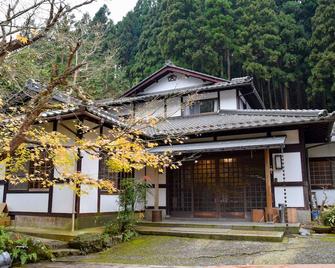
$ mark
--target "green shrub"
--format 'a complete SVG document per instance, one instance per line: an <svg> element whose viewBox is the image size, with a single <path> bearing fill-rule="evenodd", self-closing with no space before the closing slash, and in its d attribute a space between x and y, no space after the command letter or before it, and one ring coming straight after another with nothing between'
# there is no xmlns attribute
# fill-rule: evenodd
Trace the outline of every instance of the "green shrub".
<svg viewBox="0 0 335 268"><path fill-rule="evenodd" d="M111 237L105 234L83 234L76 237L76 238L69 242L69 247L73 248L78 249L83 253L86 254L90 253L99 252L117 243L121 240L116 237L115 236Z"/></svg>
<svg viewBox="0 0 335 268"><path fill-rule="evenodd" d="M40 260L52 260L53 256L51 250L45 245L42 242L34 240L31 238L24 237L16 234L10 233L2 228L0 228L0 253L5 251L9 252L14 264L21 264L21 265L32 262L36 262Z"/></svg>
<svg viewBox="0 0 335 268"><path fill-rule="evenodd" d="M132 178L121 179L120 185L119 198L119 203L121 210L118 214L116 221L105 227L105 233L109 235L122 235L122 241L127 241L136 236L137 234L135 227L137 220L135 212L135 207L136 203L141 202L145 202L146 191L151 185L145 182Z"/></svg>
<svg viewBox="0 0 335 268"><path fill-rule="evenodd" d="M324 225L334 227L335 225L335 206L325 209L321 214L321 219Z"/></svg>

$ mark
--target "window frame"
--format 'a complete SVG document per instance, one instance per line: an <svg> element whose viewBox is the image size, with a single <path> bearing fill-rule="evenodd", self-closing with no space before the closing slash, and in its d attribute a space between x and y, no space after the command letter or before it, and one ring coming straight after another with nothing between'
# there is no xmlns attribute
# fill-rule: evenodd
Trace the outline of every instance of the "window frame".
<svg viewBox="0 0 335 268"><path fill-rule="evenodd" d="M184 108L183 116L194 116L208 114L212 114L217 112L219 103L218 98L205 98L203 99L195 100L188 108L187 106L185 110ZM212 101L213 103L213 111L205 112L201 112L201 102ZM198 113L194 113L193 110L195 106L196 105L200 107L196 108L200 111Z"/></svg>
<svg viewBox="0 0 335 268"><path fill-rule="evenodd" d="M32 187L32 185L41 183L41 181L28 181L30 182L25 182L26 186L25 188L19 189L11 188L11 184L12 183L8 182L7 192L10 193L48 193L50 189L50 187ZM26 164L27 174L31 175L34 171L34 161L29 160ZM50 169L49 180L54 180L54 167L51 162L50 167L49 165ZM22 176L18 175L18 177L23 178L26 176ZM17 185L13 185L14 187Z"/></svg>
<svg viewBox="0 0 335 268"><path fill-rule="evenodd" d="M312 157L314 158L309 158L309 166L310 184L312 189L335 189L335 157ZM323 168L324 169L318 171L320 175L330 176L332 178L320 178L316 179L312 177L317 175L312 174L314 173L313 168L315 167L312 167L313 163L317 163L315 162L321 162L323 163L327 162L329 163L329 167L327 167L328 171ZM327 180L331 181L331 183L324 183L328 181ZM325 172L330 172L330 174L325 174ZM315 184L315 180L320 182L316 183ZM320 181L325 181L321 184ZM320 166L316 167L320 169Z"/></svg>

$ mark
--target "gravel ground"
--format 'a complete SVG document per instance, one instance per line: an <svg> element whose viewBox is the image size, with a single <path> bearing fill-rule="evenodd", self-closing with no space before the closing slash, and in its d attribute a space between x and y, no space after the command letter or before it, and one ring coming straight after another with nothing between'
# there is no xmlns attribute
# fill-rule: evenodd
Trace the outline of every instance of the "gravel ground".
<svg viewBox="0 0 335 268"><path fill-rule="evenodd" d="M59 259L55 264L50 264L42 263L31 267L110 267L111 264L120 264L141 265L145 267L150 265L183 266L198 266L241 265L269 265L292 264L335 264L335 235L313 235L308 237L294 236L287 238L281 243L258 242L236 241L213 240L159 236L141 236L131 241L117 245L101 253L84 256L76 256Z"/></svg>
<svg viewBox="0 0 335 268"><path fill-rule="evenodd" d="M317 263L326 264L335 264L335 235L312 235L314 236L304 237L296 236L288 238L282 243L235 241L214 240L157 236L141 236L129 242L117 245L101 253L84 256L77 256L65 258L59 261L80 263L123 264L154 265L169 265L198 266L221 265L225 264L227 265L266 264L270 265L279 264L313 264Z"/></svg>

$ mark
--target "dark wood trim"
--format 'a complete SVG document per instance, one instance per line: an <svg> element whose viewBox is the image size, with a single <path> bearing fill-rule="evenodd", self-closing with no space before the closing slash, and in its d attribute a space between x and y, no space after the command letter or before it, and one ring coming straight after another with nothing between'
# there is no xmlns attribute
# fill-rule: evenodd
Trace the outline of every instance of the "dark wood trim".
<svg viewBox="0 0 335 268"><path fill-rule="evenodd" d="M77 171L78 173L82 171L82 156L79 148L78 150L78 154L77 167ZM76 193L75 200L75 214L78 215L79 215L80 211L80 195L79 197ZM80 130L77 130L76 136L80 139L84 138L83 137L83 131L79 129ZM80 120L83 125L84 123L84 119L82 117L78 119ZM76 187L81 187L81 185L77 185Z"/></svg>
<svg viewBox="0 0 335 268"><path fill-rule="evenodd" d="M159 184L159 189L163 189L167 188L167 184ZM155 188L155 185L152 184L148 187L151 188Z"/></svg>
<svg viewBox="0 0 335 268"><path fill-rule="evenodd" d="M219 112L221 108L220 105L221 107L220 103L221 95L221 91L217 91L217 107Z"/></svg>
<svg viewBox="0 0 335 268"><path fill-rule="evenodd" d="M72 217L72 213L56 213L38 212L31 212L13 211L9 211L9 215L11 216L20 215L32 216L51 217L61 217L70 218ZM114 215L118 213L117 211L113 212L103 212L97 213L99 212L93 213L81 213L77 215L76 214L76 218L79 218L83 216L90 216L109 215ZM142 210L140 211L135 211L138 212L142 212Z"/></svg>
<svg viewBox="0 0 335 268"><path fill-rule="evenodd" d="M101 207L101 190L102 189L98 188L97 205L97 209L98 213L100 213ZM103 124L101 124L99 130L99 135L102 136L103 134ZM98 170L98 174L101 172L99 171L101 170ZM98 168L100 169L100 165L99 163L99 167ZM100 160L98 161L100 162Z"/></svg>
<svg viewBox="0 0 335 268"><path fill-rule="evenodd" d="M8 191L8 183L7 180L4 184L4 188L3 199L3 203L6 203L6 199Z"/></svg>
<svg viewBox="0 0 335 268"><path fill-rule="evenodd" d="M9 190L8 189L7 194L42 194L40 193L45 194L49 194L49 189L45 188L47 189L45 191L41 190Z"/></svg>
<svg viewBox="0 0 335 268"><path fill-rule="evenodd" d="M284 187L288 186L286 187L297 186L306 186L308 185L307 182L302 181L300 182L294 182L287 181L283 182L273 182L273 186L278 187Z"/></svg>
<svg viewBox="0 0 335 268"><path fill-rule="evenodd" d="M146 206L145 209L154 209L154 206ZM165 206L159 206L159 209L167 209L167 207Z"/></svg>
<svg viewBox="0 0 335 268"><path fill-rule="evenodd" d="M53 188L55 187L51 186L49 187L49 191L48 208L48 213L52 213L52 209L53 195ZM56 132L58 128L58 121L56 120L57 121L53 121L53 131ZM54 175L55 169L53 165L52 170L52 180L54 180Z"/></svg>

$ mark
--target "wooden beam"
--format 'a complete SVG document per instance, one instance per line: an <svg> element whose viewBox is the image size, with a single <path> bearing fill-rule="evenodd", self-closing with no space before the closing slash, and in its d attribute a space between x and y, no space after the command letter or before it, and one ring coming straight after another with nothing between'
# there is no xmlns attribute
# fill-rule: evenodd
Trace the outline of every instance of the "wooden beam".
<svg viewBox="0 0 335 268"><path fill-rule="evenodd" d="M266 213L265 211L267 221L273 221L273 216L272 197L272 189L271 180L270 161L270 154L269 149L265 149L264 153L265 167L265 173L266 193Z"/></svg>

